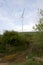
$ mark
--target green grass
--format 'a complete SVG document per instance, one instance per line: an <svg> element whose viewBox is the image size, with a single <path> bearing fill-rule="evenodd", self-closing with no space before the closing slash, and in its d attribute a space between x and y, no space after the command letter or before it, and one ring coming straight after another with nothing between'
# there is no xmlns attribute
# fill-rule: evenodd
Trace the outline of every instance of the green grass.
<svg viewBox="0 0 43 65"><path fill-rule="evenodd" d="M32 60L32 59L30 60L25 61L27 62L23 62L19 63L21 62L15 63L7 64L10 65L43 65L43 62L38 62Z"/></svg>
<svg viewBox="0 0 43 65"><path fill-rule="evenodd" d="M32 61L28 61L24 64L27 65L43 65L43 62L38 62L31 60Z"/></svg>

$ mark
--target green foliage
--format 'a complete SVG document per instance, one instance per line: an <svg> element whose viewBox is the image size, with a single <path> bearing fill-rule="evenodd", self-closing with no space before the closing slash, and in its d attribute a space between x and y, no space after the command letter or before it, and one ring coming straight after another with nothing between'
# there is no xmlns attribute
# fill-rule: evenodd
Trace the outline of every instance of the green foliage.
<svg viewBox="0 0 43 65"><path fill-rule="evenodd" d="M20 33L13 31L6 31L2 34L4 35L0 35L0 53L11 54L9 53L14 53L20 51L22 51L28 49L32 49L32 51L40 54L41 53L43 53L43 32L32 32L24 33Z"/></svg>
<svg viewBox="0 0 43 65"><path fill-rule="evenodd" d="M40 52L40 53L43 52L43 17L40 18L38 24L35 25L34 30L36 31L36 33L33 38L34 39L34 46L33 49L34 49L34 51L36 50L36 51ZM41 14L41 13L40 13ZM42 15L41 16L42 16Z"/></svg>
<svg viewBox="0 0 43 65"><path fill-rule="evenodd" d="M39 63L41 62L35 62L37 61L29 60L31 61L27 61L25 65L43 65L43 62Z"/></svg>
<svg viewBox="0 0 43 65"><path fill-rule="evenodd" d="M25 33L20 33L13 31L6 31L2 34L4 35L0 35L0 52L8 53L12 53L12 52L24 50L29 47L29 46L31 42L31 35L23 34Z"/></svg>
<svg viewBox="0 0 43 65"><path fill-rule="evenodd" d="M31 59L32 60L28 60L24 62L15 63L7 64L10 65L43 65L43 62L38 62L34 61Z"/></svg>
<svg viewBox="0 0 43 65"><path fill-rule="evenodd" d="M43 10L40 10L41 14L40 12L41 17L38 22L39 23L34 26L36 27L33 27L36 31L43 32L43 17L42 13L43 15Z"/></svg>
<svg viewBox="0 0 43 65"><path fill-rule="evenodd" d="M43 18L40 18L39 23L35 25L37 27L32 27L37 31L42 32L43 30Z"/></svg>

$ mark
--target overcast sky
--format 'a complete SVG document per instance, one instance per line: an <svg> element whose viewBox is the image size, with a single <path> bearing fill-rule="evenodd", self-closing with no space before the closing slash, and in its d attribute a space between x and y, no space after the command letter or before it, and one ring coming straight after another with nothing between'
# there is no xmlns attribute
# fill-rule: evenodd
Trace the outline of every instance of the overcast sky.
<svg viewBox="0 0 43 65"><path fill-rule="evenodd" d="M37 22L38 18L38 8L41 9L43 9L43 0L0 0L0 33L1 33L6 30L13 30L18 31L22 31L22 17L21 17L24 9L25 7L25 9L23 17L23 31L32 31L32 29L33 25Z"/></svg>

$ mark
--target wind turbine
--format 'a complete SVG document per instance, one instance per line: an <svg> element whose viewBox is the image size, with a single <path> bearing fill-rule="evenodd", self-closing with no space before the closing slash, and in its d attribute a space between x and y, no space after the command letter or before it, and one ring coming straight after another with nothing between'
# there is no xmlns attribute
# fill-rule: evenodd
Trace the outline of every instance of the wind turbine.
<svg viewBox="0 0 43 65"><path fill-rule="evenodd" d="M21 18L22 18L22 33L23 31L23 23L24 15L25 7L24 10L23 10Z"/></svg>

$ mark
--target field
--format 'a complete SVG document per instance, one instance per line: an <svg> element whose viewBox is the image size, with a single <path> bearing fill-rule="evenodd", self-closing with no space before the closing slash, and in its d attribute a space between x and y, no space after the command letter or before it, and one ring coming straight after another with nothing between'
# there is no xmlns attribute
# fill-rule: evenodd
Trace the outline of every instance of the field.
<svg viewBox="0 0 43 65"><path fill-rule="evenodd" d="M10 32L11 31L7 31L2 35L0 35L0 59L3 59L1 60L0 61L0 65L43 65L43 33L36 32L32 32L26 33L27 32L23 33L20 33L12 31ZM3 41L2 42L2 40L3 40Z"/></svg>

